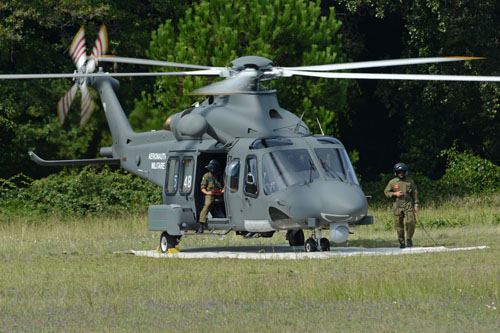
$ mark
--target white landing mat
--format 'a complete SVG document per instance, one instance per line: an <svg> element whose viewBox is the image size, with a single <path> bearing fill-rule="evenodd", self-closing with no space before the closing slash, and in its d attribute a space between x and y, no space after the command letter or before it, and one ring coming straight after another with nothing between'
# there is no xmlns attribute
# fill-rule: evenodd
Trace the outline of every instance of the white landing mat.
<svg viewBox="0 0 500 333"><path fill-rule="evenodd" d="M162 254L155 250L145 251L137 251L133 250L119 252L132 254L139 256L158 258L179 258L188 259L211 258L250 259L325 259L337 257L363 256L382 255L396 255L459 251L480 250L490 248L487 246L481 246L458 248L448 248L443 246L429 247L415 247L402 249L396 248L373 248L351 247L332 247L330 251L324 252L305 252L302 247L293 248L286 244L282 245L268 246L217 247L207 248L182 248L179 253Z"/></svg>

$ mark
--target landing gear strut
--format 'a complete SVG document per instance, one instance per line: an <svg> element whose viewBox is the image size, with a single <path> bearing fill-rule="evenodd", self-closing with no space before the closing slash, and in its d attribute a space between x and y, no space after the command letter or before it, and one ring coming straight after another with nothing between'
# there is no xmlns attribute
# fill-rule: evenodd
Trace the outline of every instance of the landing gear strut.
<svg viewBox="0 0 500 333"><path fill-rule="evenodd" d="M310 238L309 237L305 243L305 251L307 252L326 251L330 251L330 243L328 239L326 238L321 238L321 228L316 228L318 229L315 229ZM318 239L319 241L319 247L318 244Z"/></svg>

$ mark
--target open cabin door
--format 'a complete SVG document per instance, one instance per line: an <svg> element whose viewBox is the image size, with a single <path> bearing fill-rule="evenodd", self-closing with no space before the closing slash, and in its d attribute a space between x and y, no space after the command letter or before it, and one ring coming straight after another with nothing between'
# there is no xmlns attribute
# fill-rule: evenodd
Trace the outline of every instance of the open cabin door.
<svg viewBox="0 0 500 333"><path fill-rule="evenodd" d="M227 152L213 152L210 151L206 152L199 152L196 171L195 196L196 215L198 219L201 211L203 208L205 200L205 196L201 191L201 184L204 174L208 171L206 167L211 160L217 160L221 166L221 174L220 179L222 183L224 179L223 173L226 167ZM221 195L220 198L217 198L216 202L212 208L208 217L208 224L215 223L228 223L226 216L226 209L224 196Z"/></svg>

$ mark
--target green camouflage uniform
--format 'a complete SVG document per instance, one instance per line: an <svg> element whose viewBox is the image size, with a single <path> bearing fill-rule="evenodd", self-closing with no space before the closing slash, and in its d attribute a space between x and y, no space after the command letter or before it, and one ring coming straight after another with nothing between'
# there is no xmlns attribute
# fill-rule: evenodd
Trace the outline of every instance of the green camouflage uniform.
<svg viewBox="0 0 500 333"><path fill-rule="evenodd" d="M386 197L393 199L394 203L393 202L394 219L398 237L400 244L404 244L405 240L404 233L404 226L403 222L406 218L406 225L407 239L412 239L415 229L416 221L414 205L418 203L418 195L416 186L413 180L405 176L403 179L396 177L389 181L384 191ZM403 192L403 196L399 197L393 196L393 192Z"/></svg>
<svg viewBox="0 0 500 333"><path fill-rule="evenodd" d="M221 190L222 186L221 182L210 172L204 174L201 184L201 189L204 189L209 192L213 190ZM216 195L205 195L205 201L204 206L200 214L199 223L206 223L208 214L213 205L215 201Z"/></svg>

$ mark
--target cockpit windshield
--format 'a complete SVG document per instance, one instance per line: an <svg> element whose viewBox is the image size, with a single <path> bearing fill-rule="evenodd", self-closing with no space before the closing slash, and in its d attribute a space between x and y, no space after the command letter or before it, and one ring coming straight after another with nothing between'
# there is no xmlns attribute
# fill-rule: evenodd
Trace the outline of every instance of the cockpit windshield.
<svg viewBox="0 0 500 333"><path fill-rule="evenodd" d="M264 154L262 162L262 171L264 186L264 190L265 194L271 194L294 184L304 184L310 182L319 177L319 174L310 155L306 149L296 149L292 150L281 150Z"/></svg>
<svg viewBox="0 0 500 333"><path fill-rule="evenodd" d="M327 176L327 177L344 181L348 180L354 183L359 185L358 181L345 149L333 148L315 148L314 150L321 165Z"/></svg>

